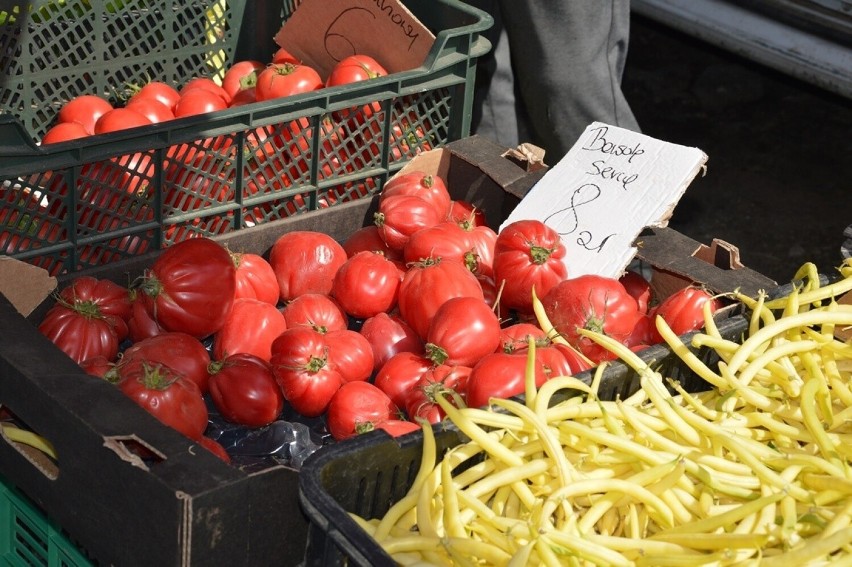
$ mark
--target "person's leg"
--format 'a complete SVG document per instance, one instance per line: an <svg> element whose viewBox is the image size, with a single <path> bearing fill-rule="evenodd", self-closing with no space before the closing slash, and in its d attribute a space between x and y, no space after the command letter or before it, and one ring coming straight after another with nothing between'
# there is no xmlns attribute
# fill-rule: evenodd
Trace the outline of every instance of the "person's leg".
<svg viewBox="0 0 852 567"><path fill-rule="evenodd" d="M546 151L545 162L552 164L559 160L571 147L588 124L599 121L638 131L639 127L621 90L621 79L626 60L630 17L629 0L500 0L503 23L508 35L515 78L534 129L532 142L542 145Z"/></svg>
<svg viewBox="0 0 852 567"><path fill-rule="evenodd" d="M515 81L511 63L508 39L502 24L500 11L495 0L473 0L472 5L490 13L494 19L494 26L485 34L492 44L492 50L477 62L476 81L471 129L472 133L486 137L506 147L514 147L526 140L527 128L519 128L518 115L519 98L516 94Z"/></svg>

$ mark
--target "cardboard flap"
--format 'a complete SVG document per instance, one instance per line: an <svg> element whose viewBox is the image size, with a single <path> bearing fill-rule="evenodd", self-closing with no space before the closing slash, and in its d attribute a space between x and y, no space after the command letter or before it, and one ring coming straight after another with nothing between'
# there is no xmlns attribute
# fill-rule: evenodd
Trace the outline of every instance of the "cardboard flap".
<svg viewBox="0 0 852 567"><path fill-rule="evenodd" d="M712 291L718 293L732 292L735 288L750 296L756 296L759 290L770 290L778 286L775 281L760 273L743 266L739 257L739 250L734 246L718 239L709 247L698 242L670 228L655 227L647 229L636 239L637 257L653 265L657 272L654 277L654 287L665 296L666 292L694 283L700 283ZM736 272L736 277L731 277L732 272Z"/></svg>
<svg viewBox="0 0 852 567"><path fill-rule="evenodd" d="M547 169L542 160L543 154L536 151L536 147L529 144L523 144L517 148L507 150L503 147L484 138L477 136L473 136L451 143L446 146L453 154L469 163L476 165L479 170L500 186L516 197L523 198L541 177ZM530 175L531 171L538 175Z"/></svg>
<svg viewBox="0 0 852 567"><path fill-rule="evenodd" d="M57 278L50 276L46 270L28 263L6 256L0 256L0 294L4 295L20 314L26 317L52 293L57 288Z"/></svg>
<svg viewBox="0 0 852 567"><path fill-rule="evenodd" d="M379 2L371 2L364 0L304 0L275 36L275 42L289 52L304 64L313 67L325 79L336 63L351 55L358 54L372 56L390 73L405 71L422 66L431 49L436 37L398 0L383 0Z"/></svg>

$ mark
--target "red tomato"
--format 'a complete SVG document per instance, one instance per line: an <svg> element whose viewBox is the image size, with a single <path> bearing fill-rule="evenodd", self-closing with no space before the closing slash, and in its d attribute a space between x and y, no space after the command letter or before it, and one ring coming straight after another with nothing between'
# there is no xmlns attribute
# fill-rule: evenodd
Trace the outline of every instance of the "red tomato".
<svg viewBox="0 0 852 567"><path fill-rule="evenodd" d="M471 227L487 226L487 222L484 211L467 201L461 200L453 200L451 203L451 208L447 219L466 226Z"/></svg>
<svg viewBox="0 0 852 567"><path fill-rule="evenodd" d="M478 275L489 276L493 276L493 266L496 243L498 235L494 230L487 226L478 226L466 221L458 224L467 234L467 239L470 245L470 249L465 256L465 262L469 269Z"/></svg>
<svg viewBox="0 0 852 567"><path fill-rule="evenodd" d="M527 360L527 352L509 353L496 352L483 357L473 368L467 383L466 402L469 407L482 407L488 405L490 398L509 398L525 393L525 376ZM548 378L541 364L534 364L534 380L537 387L541 387Z"/></svg>
<svg viewBox="0 0 852 567"><path fill-rule="evenodd" d="M306 293L297 297L286 305L282 311L289 328L300 326L307 326L323 334L333 331L346 329L348 325L348 318L336 300L326 295L317 293Z"/></svg>
<svg viewBox="0 0 852 567"><path fill-rule="evenodd" d="M398 414L398 409L384 392L375 386L367 382L350 382L343 385L334 395L329 404L326 417L326 421L328 429L334 439L340 441L362 432L374 429L376 425L384 422Z"/></svg>
<svg viewBox="0 0 852 567"><path fill-rule="evenodd" d="M655 326L655 320L654 316L640 312L640 316L637 321L628 337L624 340L624 344L631 348L641 349L651 345L660 342L661 338L657 332Z"/></svg>
<svg viewBox="0 0 852 567"><path fill-rule="evenodd" d="M286 302L306 293L319 293L328 295L331 291L333 278L337 271L348 258L342 246L330 236L324 233L313 231L293 231L281 235L272 246L269 257L279 283L281 300Z"/></svg>
<svg viewBox="0 0 852 567"><path fill-rule="evenodd" d="M409 352L420 355L424 353L424 343L411 327L399 316L386 313L379 313L374 316L367 318L362 324L359 331L368 341L372 347L374 358L374 371L378 372L390 358L400 352Z"/></svg>
<svg viewBox="0 0 852 567"><path fill-rule="evenodd" d="M392 249L402 251L411 236L418 231L438 224L443 218L433 205L417 196L400 194L383 198L380 202L378 211L374 214L374 221L384 242Z"/></svg>
<svg viewBox="0 0 852 567"><path fill-rule="evenodd" d="M326 81L326 86L334 86L372 79L387 75L386 69L373 58L369 56L361 54L357 54L348 56L338 62L333 68Z"/></svg>
<svg viewBox="0 0 852 567"><path fill-rule="evenodd" d="M152 97L144 97L142 98L133 98L129 100L125 107L138 113L146 117L152 123L159 123L166 122L175 118L174 112L162 102Z"/></svg>
<svg viewBox="0 0 852 567"><path fill-rule="evenodd" d="M97 121L94 126L94 134L103 134L151 124L150 118L132 109L124 108L115 108L103 114Z"/></svg>
<svg viewBox="0 0 852 567"><path fill-rule="evenodd" d="M244 60L233 63L226 71L222 80L222 88L228 94L231 106L233 106L233 99L240 91L255 87L259 73L265 69L264 63L254 60Z"/></svg>
<svg viewBox="0 0 852 567"><path fill-rule="evenodd" d="M208 411L202 395L195 383L163 365L143 363L126 369L117 385L120 390L137 404L146 410L164 424L195 440L201 438L208 424Z"/></svg>
<svg viewBox="0 0 852 567"><path fill-rule="evenodd" d="M127 322L128 326L128 338L134 343L161 333L166 332L151 316L146 309L145 304L137 290L131 290L131 311Z"/></svg>
<svg viewBox="0 0 852 567"><path fill-rule="evenodd" d="M657 306L655 310L655 315L661 317L678 336L702 328L704 324L703 308L706 303L711 302L711 314L721 307L720 301L707 291L699 287L689 286L676 291ZM664 341L656 328L656 325L652 325L650 336L651 343L659 343Z"/></svg>
<svg viewBox="0 0 852 567"><path fill-rule="evenodd" d="M229 106L232 108L257 102L256 93L256 87L249 87L241 90L234 94Z"/></svg>
<svg viewBox="0 0 852 567"><path fill-rule="evenodd" d="M648 313L649 308L652 298L652 289L649 281L643 277L640 273L632 270L628 270L618 279L625 288L628 293L637 301L638 309L643 313Z"/></svg>
<svg viewBox="0 0 852 567"><path fill-rule="evenodd" d="M293 56L289 51L284 48L279 48L273 55L272 59L272 63L279 64L289 63L294 64L298 64L301 62Z"/></svg>
<svg viewBox="0 0 852 567"><path fill-rule="evenodd" d="M280 297L280 292L276 275L269 262L258 254L245 252L241 253L235 252L230 252L236 271L236 282L235 299L242 298L258 299L276 306Z"/></svg>
<svg viewBox="0 0 852 567"><path fill-rule="evenodd" d="M83 166L85 177L78 180L79 223L96 231L116 230L127 225L119 223L130 221L136 223L143 221L153 221L153 208L139 204L142 199L153 199L153 189L155 170L155 164L151 153L141 152L118 156ZM104 215L102 210L110 210L118 212L120 216Z"/></svg>
<svg viewBox="0 0 852 567"><path fill-rule="evenodd" d="M284 397L268 362L249 353L239 353L211 363L209 389L211 398L219 413L228 421L250 427L261 427L269 424L276 420L282 412L284 404Z"/></svg>
<svg viewBox="0 0 852 567"><path fill-rule="evenodd" d="M70 284L61 290L59 296L62 300L71 304L91 303L99 309L100 313L106 316L112 316L126 321L130 317L131 309L131 299L129 290L125 287L106 279L100 279L90 276L78 276L73 279Z"/></svg>
<svg viewBox="0 0 852 567"><path fill-rule="evenodd" d="M406 398L419 381L424 373L434 365L432 361L417 353L406 351L402 351L392 356L378 371L373 383L388 395L398 407L406 407Z"/></svg>
<svg viewBox="0 0 852 567"><path fill-rule="evenodd" d="M222 327L233 303L236 284L236 270L230 256L223 246L205 236L178 242L167 248L154 262L138 286L138 290L149 314L160 326L171 331L182 331L199 338L208 337Z"/></svg>
<svg viewBox="0 0 852 567"><path fill-rule="evenodd" d="M164 202L166 210L175 211L194 211L213 205L229 203L234 200L234 191L233 180L226 171L218 171L218 158L212 153L198 153L191 162L183 162L179 160L167 160L164 190Z"/></svg>
<svg viewBox="0 0 852 567"><path fill-rule="evenodd" d="M203 436L196 440L198 444L214 454L216 456L226 463L231 465L231 458L223 446L219 442L208 437Z"/></svg>
<svg viewBox="0 0 852 567"><path fill-rule="evenodd" d="M65 142L84 138L94 133L89 131L82 124L75 122L60 122L49 129L44 135L41 140L42 145Z"/></svg>
<svg viewBox="0 0 852 567"><path fill-rule="evenodd" d="M346 329L329 332L325 334L328 351L328 362L337 367L344 382L368 380L372 374L374 365L374 359L371 345L364 336L353 330Z"/></svg>
<svg viewBox="0 0 852 567"><path fill-rule="evenodd" d="M176 104L180 97L180 93L174 87L163 82L153 81L144 85L130 97L129 102L135 99L151 98L158 101L173 111Z"/></svg>
<svg viewBox="0 0 852 567"><path fill-rule="evenodd" d="M530 338L536 341L546 340L546 335L542 329L537 325L531 323L519 322L510 325L501 329L500 345L498 347L497 351L511 353L518 350L528 348Z"/></svg>
<svg viewBox="0 0 852 567"><path fill-rule="evenodd" d="M390 148L390 161L396 161L410 159L423 152L433 149L432 140L432 135L425 132L423 127L408 125L407 120L403 119L403 124L392 123L390 133L388 137L388 141ZM378 142L370 145L373 155L380 155L381 147Z"/></svg>
<svg viewBox="0 0 852 567"><path fill-rule="evenodd" d="M79 366L88 374L95 377L106 379L107 375L115 365L105 357L99 355L79 362Z"/></svg>
<svg viewBox="0 0 852 567"><path fill-rule="evenodd" d="M426 339L432 319L440 306L446 301L455 297L472 297L484 301L482 288L478 280L464 265L454 262L444 262L436 258L412 265L406 273L400 286L398 305L401 316L415 331L421 338Z"/></svg>
<svg viewBox="0 0 852 567"><path fill-rule="evenodd" d="M202 393L207 393L209 380L208 367L211 361L210 355L204 345L196 338L182 332L166 332L142 340L133 344L124 351L119 366L128 365L135 361L161 364L180 374L195 384ZM118 368L119 374L123 376L123 370Z"/></svg>
<svg viewBox="0 0 852 567"><path fill-rule="evenodd" d="M356 148L355 153L363 163L368 164L376 163L380 160L384 146L388 146L389 150L388 160L392 163L403 160L408 161L421 153L432 149L432 136L426 133L423 127L419 125L411 125L405 117L390 124L390 130L386 135L384 127L384 112L375 113L373 118L367 119L366 115L373 110L363 111L352 114L349 124L356 134L353 141Z"/></svg>
<svg viewBox="0 0 852 567"><path fill-rule="evenodd" d="M0 193L3 197L0 201L0 252L11 255L21 251L40 248L42 246L67 240L67 232L62 224L46 215L46 207L42 206L42 201L32 194L22 194L16 190L8 192L0 186ZM48 259L33 258L30 261L49 270L57 270L56 266Z"/></svg>
<svg viewBox="0 0 852 567"><path fill-rule="evenodd" d="M579 335L577 330L586 329L603 333L620 342L624 342L630 334L641 314L636 301L617 279L593 275L584 275L579 277L564 280L552 288L541 300L547 314L557 331L573 346L593 361L597 362L614 358L614 355L590 339Z"/></svg>
<svg viewBox="0 0 852 567"><path fill-rule="evenodd" d="M496 240L493 265L494 276L498 289L502 284L502 292L500 298L501 306L525 314L532 314L532 288L540 299L554 286L567 277L567 271L563 260L567 251L557 232L539 220L521 220L513 223L502 229Z"/></svg>
<svg viewBox="0 0 852 567"><path fill-rule="evenodd" d="M444 395L455 407L464 407L467 384L473 368L467 366L442 364L433 367L424 372L416 386L411 390L405 398L405 409L409 418L413 420L421 418L432 424L438 423L444 419L446 414L437 401L438 395Z"/></svg>
<svg viewBox="0 0 852 567"><path fill-rule="evenodd" d="M361 54L355 54L344 58L335 65L326 80L325 87L333 87L377 78L388 75L387 70L372 57ZM342 109L333 113L335 120L345 120L357 113L361 114L360 119L365 119L381 112L383 108L379 102L373 102L358 108Z"/></svg>
<svg viewBox="0 0 852 567"><path fill-rule="evenodd" d="M58 118L59 122L68 123L72 122L81 124L85 129L88 134L95 134L95 125L101 116L113 109L112 104L100 97L93 95L80 95L66 102L60 109Z"/></svg>
<svg viewBox="0 0 852 567"><path fill-rule="evenodd" d="M438 364L472 366L485 355L495 352L500 342L500 323L497 316L483 299L471 297L457 297L446 300L437 310L430 323L425 349L428 357Z"/></svg>
<svg viewBox="0 0 852 567"><path fill-rule="evenodd" d="M331 293L346 313L361 320L391 310L396 306L401 278L399 270L393 262L380 254L372 252L361 252L344 261L334 276Z"/></svg>
<svg viewBox="0 0 852 567"><path fill-rule="evenodd" d="M290 63L277 64L273 63L267 67L257 76L256 95L258 102L313 91L321 88L325 85L318 73L312 68L305 65Z"/></svg>
<svg viewBox="0 0 852 567"><path fill-rule="evenodd" d="M61 301L50 308L38 327L39 331L77 363L98 356L102 356L110 361L115 360L118 352L119 340L112 316L104 316L93 302L86 302L78 306Z"/></svg>
<svg viewBox="0 0 852 567"><path fill-rule="evenodd" d="M389 247L382 238L376 225L372 224L361 228L352 233L342 244L349 258L362 251L375 252L383 254L390 260L402 260L402 255L399 250L394 250Z"/></svg>
<svg viewBox="0 0 852 567"><path fill-rule="evenodd" d="M408 239L403 249L403 257L406 263L417 262L429 258L440 258L445 261L457 261L467 266L471 271L475 271L476 267L475 259L467 256L472 250L472 244L466 231L454 222L443 221L432 226L424 228L412 234ZM470 258L474 261L473 267L466 263Z"/></svg>
<svg viewBox="0 0 852 567"><path fill-rule="evenodd" d="M416 423L399 419L391 419L375 425L376 430L381 429L393 437L397 437L422 430L421 426Z"/></svg>
<svg viewBox="0 0 852 567"><path fill-rule="evenodd" d="M396 175L385 184L380 195L380 200L396 195L410 195L419 197L430 203L436 210L441 221L447 219L452 205L450 196L444 180L440 176L427 174L421 171L412 171L412 172Z"/></svg>
<svg viewBox="0 0 852 567"><path fill-rule="evenodd" d="M212 79L207 77L196 77L191 79L178 91L180 96L182 97L190 91L198 89L206 91L216 95L223 100L226 105L230 103L231 97L226 90Z"/></svg>
<svg viewBox="0 0 852 567"><path fill-rule="evenodd" d="M494 308L497 301L499 291L497 288L492 276L477 274L476 277L482 289L485 301L489 307Z"/></svg>
<svg viewBox="0 0 852 567"><path fill-rule="evenodd" d="M174 116L178 118L202 114L219 111L228 108L228 104L222 96L205 88L197 87L181 91L181 96L174 108Z"/></svg>
<svg viewBox="0 0 852 567"><path fill-rule="evenodd" d="M344 380L339 369L328 361L328 347L324 335L306 326L301 326L287 329L273 342L272 349L271 363L276 380L281 387L285 398L298 413L307 417L317 417L325 412L332 397L343 384Z"/></svg>
<svg viewBox="0 0 852 567"><path fill-rule="evenodd" d="M213 346L213 357L219 359L241 353L249 353L265 361L269 361L271 354L271 344L287 327L284 315L272 304L260 300L248 298L234 299L232 308L223 325L214 335Z"/></svg>
<svg viewBox="0 0 852 567"><path fill-rule="evenodd" d="M536 353L537 363L541 364L544 371L548 379L559 376L573 376L592 367L590 363L584 359L583 355L571 347L563 344L556 344L546 341L537 344ZM517 353L528 352L528 350L518 349Z"/></svg>

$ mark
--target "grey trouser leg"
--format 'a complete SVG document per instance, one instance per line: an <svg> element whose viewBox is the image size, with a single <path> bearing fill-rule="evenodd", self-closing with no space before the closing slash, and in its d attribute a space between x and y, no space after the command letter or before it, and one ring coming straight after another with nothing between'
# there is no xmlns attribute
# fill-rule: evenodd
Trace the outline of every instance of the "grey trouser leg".
<svg viewBox="0 0 852 567"><path fill-rule="evenodd" d="M630 18L629 0L498 0L499 15L509 43L514 83L505 80L505 53L498 48L495 52L496 68L487 98L483 96L482 119L477 124L478 114L474 120L474 132L502 132L511 127L490 126L488 122L518 124L518 136L525 134L523 112L513 117L508 115L513 106L505 101L513 94L519 98L514 106L525 108L529 116L529 135L517 140L534 142L546 149L545 162L552 165L566 153L589 123L599 121L637 131L639 127L621 90L621 79L626 60ZM494 138L506 145L516 145L513 140ZM490 12L496 15L498 11L492 1ZM480 7L489 0L479 0ZM484 74L489 70L486 63Z"/></svg>

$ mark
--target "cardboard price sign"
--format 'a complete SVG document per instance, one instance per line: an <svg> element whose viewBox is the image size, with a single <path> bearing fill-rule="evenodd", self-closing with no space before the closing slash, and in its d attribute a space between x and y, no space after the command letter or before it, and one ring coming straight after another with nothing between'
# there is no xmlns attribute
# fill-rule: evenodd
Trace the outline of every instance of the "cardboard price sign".
<svg viewBox="0 0 852 567"><path fill-rule="evenodd" d="M566 156L546 173L515 209L501 227L522 219L540 219L560 234L567 249L565 263L570 277L591 274L613 277L619 277L637 252L632 243L646 226L665 226L677 203L689 184L707 161L707 157L701 150L668 143L624 129L597 122L589 125Z"/></svg>
<svg viewBox="0 0 852 567"><path fill-rule="evenodd" d="M422 65L436 38L399 0L303 0L275 37L275 41L304 64L313 67L325 79L336 63L353 54L367 55L373 57L390 73L406 71Z"/></svg>

